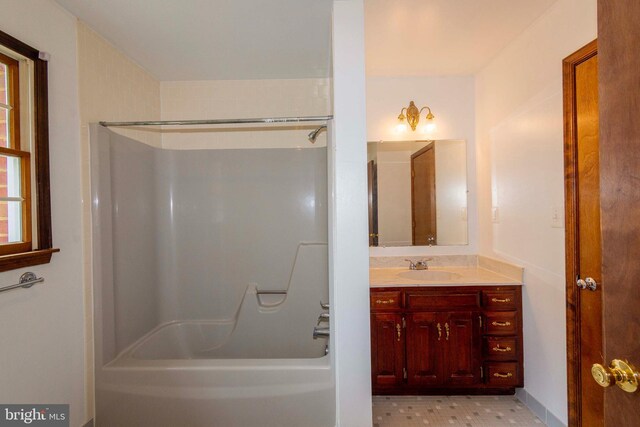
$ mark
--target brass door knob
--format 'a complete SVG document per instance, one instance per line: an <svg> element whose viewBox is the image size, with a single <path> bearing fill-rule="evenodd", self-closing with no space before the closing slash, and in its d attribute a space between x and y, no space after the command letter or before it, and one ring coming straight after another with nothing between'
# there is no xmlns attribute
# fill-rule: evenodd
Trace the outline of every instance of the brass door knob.
<svg viewBox="0 0 640 427"><path fill-rule="evenodd" d="M594 364L591 369L592 376L597 383L603 387L609 387L615 384L626 392L632 393L638 390L639 381L640 375L632 365L625 361L624 361L615 358L607 368L600 364Z"/></svg>

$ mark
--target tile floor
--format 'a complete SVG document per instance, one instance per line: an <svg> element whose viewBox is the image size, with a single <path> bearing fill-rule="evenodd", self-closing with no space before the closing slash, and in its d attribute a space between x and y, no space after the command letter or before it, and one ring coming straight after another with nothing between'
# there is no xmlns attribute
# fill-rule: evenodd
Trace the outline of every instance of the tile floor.
<svg viewBox="0 0 640 427"><path fill-rule="evenodd" d="M543 427L544 423L539 419L519 400L514 396L373 396L373 427L397 427L440 426L488 427L511 426L528 426Z"/></svg>

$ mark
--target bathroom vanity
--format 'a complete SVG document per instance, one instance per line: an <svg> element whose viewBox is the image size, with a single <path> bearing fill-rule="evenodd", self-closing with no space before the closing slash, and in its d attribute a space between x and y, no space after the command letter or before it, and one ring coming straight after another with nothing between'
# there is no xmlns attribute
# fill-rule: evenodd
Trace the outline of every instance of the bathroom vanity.
<svg viewBox="0 0 640 427"><path fill-rule="evenodd" d="M522 293L520 282L482 268L467 267L412 271L400 268L371 268L370 306L371 310L372 384L374 394L513 394L516 387L523 387Z"/></svg>

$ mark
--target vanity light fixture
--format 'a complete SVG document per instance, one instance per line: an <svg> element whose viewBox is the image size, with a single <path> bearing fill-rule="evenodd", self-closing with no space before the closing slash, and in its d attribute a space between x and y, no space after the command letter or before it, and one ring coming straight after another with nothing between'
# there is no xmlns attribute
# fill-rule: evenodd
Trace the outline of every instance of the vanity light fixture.
<svg viewBox="0 0 640 427"><path fill-rule="evenodd" d="M410 106L402 108L401 112L398 117L398 123L397 130L402 131L406 130L405 119L414 132L420 120L420 115L425 108L428 112L425 118L427 121L425 128L425 132L432 132L435 128L435 123L434 121L435 117L432 113L430 107L425 106L420 109L415 105L414 101L410 101Z"/></svg>

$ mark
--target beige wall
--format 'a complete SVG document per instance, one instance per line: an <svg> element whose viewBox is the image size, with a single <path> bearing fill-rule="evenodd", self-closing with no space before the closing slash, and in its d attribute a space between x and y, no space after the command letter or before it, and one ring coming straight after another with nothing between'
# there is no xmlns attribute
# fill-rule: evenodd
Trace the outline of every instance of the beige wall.
<svg viewBox="0 0 640 427"><path fill-rule="evenodd" d="M160 82L150 73L135 63L79 20L77 26L78 41L79 96L83 144L84 147L88 139L87 125L94 122L107 121L160 120ZM130 137L154 146L161 146L161 135L157 132L126 129L116 131Z"/></svg>
<svg viewBox="0 0 640 427"><path fill-rule="evenodd" d="M161 82L162 120L173 120L276 117L299 116L321 116L331 114L331 79L282 79L280 80L237 80ZM163 134L162 147L176 149L213 148L241 148L302 147L309 146L306 135L318 125L307 125L295 130L284 130L279 125L279 130L266 130L261 125L259 130L254 126L235 127L233 131L228 128L203 126L198 128L166 130ZM326 133L322 132L316 141L317 146L326 145Z"/></svg>
<svg viewBox="0 0 640 427"><path fill-rule="evenodd" d="M596 0L560 0L510 44L476 76L476 99L480 254L510 261L525 267L524 314L525 390L550 412L537 415L553 424L555 418L567 423L566 380L564 265L564 228L552 222L552 209L556 208L562 213L564 204L563 160L562 75L562 59L596 37ZM492 207L498 210L497 220L492 221Z"/></svg>
<svg viewBox="0 0 640 427"><path fill-rule="evenodd" d="M89 136L88 124L100 121L160 120L160 83L148 72L132 61L84 24L77 20L77 33L78 43L77 58L79 78L79 94L82 178L82 196L84 201L82 205L85 297L85 325L86 341L85 345L86 371L87 414L92 417L94 412L93 389L93 343L91 265L91 208L90 199ZM161 146L161 135L157 132L126 129L120 130L113 130L154 146Z"/></svg>
<svg viewBox="0 0 640 427"><path fill-rule="evenodd" d="M49 136L52 233L54 247L60 248L48 264L0 273L0 285L16 284L20 274L30 270L46 281L27 290L21 289L3 293L0 302L0 341L2 347L0 359L0 403L70 403L70 426L82 426L89 418L84 409L85 391L83 302L80 145L78 100L77 49L76 19L52 1L32 0L0 0L0 29L39 50L50 53L48 77L49 87Z"/></svg>

